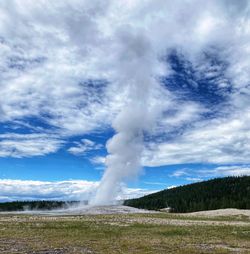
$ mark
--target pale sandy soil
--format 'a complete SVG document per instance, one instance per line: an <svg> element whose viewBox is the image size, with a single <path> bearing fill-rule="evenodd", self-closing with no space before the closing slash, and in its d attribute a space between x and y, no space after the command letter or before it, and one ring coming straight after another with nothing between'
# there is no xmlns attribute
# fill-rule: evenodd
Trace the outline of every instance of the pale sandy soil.
<svg viewBox="0 0 250 254"><path fill-rule="evenodd" d="M28 219L39 220L39 217L45 220L68 220L73 221L78 219L78 216L86 215L85 220L88 221L105 221L105 223L115 225L122 225L124 226L135 223L155 224L162 225L176 225L185 226L198 225L203 226L207 225L218 226L228 225L235 226L250 226L250 222L249 219L243 221L239 220L227 220L227 218L219 220L215 217L226 216L232 216L236 219L242 216L249 216L249 210L227 209L223 209L217 210L188 213L175 214L173 213L169 214L166 218L161 216L165 212L157 212L146 210L133 208L125 206L83 206L85 207L64 210L42 211L29 211L16 213L4 213L7 214L17 215L12 217L13 220L20 220L24 221ZM34 215L39 215L32 217L18 217L19 214ZM158 214L159 216L155 217L147 216L143 216L143 214ZM114 215L111 217L97 217L91 215ZM0 222L10 218L0 216ZM142 216L131 217L130 215L142 214ZM123 216L116 216L118 215L125 215Z"/></svg>
<svg viewBox="0 0 250 254"><path fill-rule="evenodd" d="M125 206L119 205L115 205L111 206L84 206L66 210L62 211L64 213L74 214L78 214L82 215L87 214L91 215L91 214L95 215L100 214L126 214L145 213L156 213L156 211L152 211Z"/></svg>
<svg viewBox="0 0 250 254"><path fill-rule="evenodd" d="M82 206L77 206L66 209L59 210L43 211L39 210L35 211L36 210L29 211L29 210L21 212L1 212L0 215L3 214L22 214L33 215L31 214L38 215L50 215L54 216L59 215L91 215L112 214L126 214L147 213L160 213L156 211L152 211L125 206L120 205L106 206L92 206L84 205Z"/></svg>
<svg viewBox="0 0 250 254"><path fill-rule="evenodd" d="M241 216L241 215L245 216L250 217L250 210L245 210L230 208L227 209L220 209L216 210L204 211L189 213L185 213L185 215L192 216L212 217L225 216Z"/></svg>
<svg viewBox="0 0 250 254"><path fill-rule="evenodd" d="M0 214L22 214L33 215L31 214L40 215L49 215L53 216L62 215L88 215L121 214L125 214L156 213L160 214L165 212L160 212L151 210L139 209L131 207L119 205L105 206L90 206L86 205L84 206L78 206L60 210L44 211L39 210L35 211L29 211L29 210L22 212L1 212ZM250 210L245 210L230 208L228 209L221 209L215 210L203 211L188 213L173 213L173 215L183 216L200 217L208 217L210 218L215 217L226 216L224 217L233 216L239 217L241 216L250 217Z"/></svg>

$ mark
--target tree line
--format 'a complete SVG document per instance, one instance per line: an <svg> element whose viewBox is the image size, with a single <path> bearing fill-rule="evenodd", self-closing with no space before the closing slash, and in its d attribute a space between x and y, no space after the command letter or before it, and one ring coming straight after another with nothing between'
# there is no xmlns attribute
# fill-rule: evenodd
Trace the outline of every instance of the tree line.
<svg viewBox="0 0 250 254"><path fill-rule="evenodd" d="M72 205L79 203L78 201L48 201L43 200L41 201L20 201L6 202L0 203L0 211L17 211L36 210L46 210L61 209L66 208Z"/></svg>
<svg viewBox="0 0 250 254"><path fill-rule="evenodd" d="M170 208L170 212L180 212L180 213L219 209L227 208L250 209L250 176L242 176L240 177L231 177L219 178L201 182L195 183L161 191L140 198L127 200L124 203L124 205L151 210L158 210L164 208Z"/></svg>

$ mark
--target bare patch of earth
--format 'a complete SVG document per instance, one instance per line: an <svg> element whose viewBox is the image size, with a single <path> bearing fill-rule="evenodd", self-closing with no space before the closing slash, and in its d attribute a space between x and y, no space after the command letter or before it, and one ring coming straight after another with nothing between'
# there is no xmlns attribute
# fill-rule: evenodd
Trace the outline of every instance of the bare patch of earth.
<svg viewBox="0 0 250 254"><path fill-rule="evenodd" d="M119 205L101 206L79 205L65 209L61 209L61 210L57 209L49 211L37 210L30 210L18 212L0 212L0 216L2 214L17 214L38 215L49 215L54 216L61 215L59 216L68 215L91 215L112 214L129 214L154 213L158 213L160 212L150 210L140 209L135 208L126 206Z"/></svg>
<svg viewBox="0 0 250 254"><path fill-rule="evenodd" d="M202 211L189 213L185 213L185 215L192 216L197 216L210 217L227 216L246 216L250 218L250 210L237 209L229 208L227 209L220 209L216 210Z"/></svg>
<svg viewBox="0 0 250 254"><path fill-rule="evenodd" d="M224 217L223 221L216 218L207 218L203 215L196 218L178 214L152 213L118 213L98 214L78 213L74 214L68 213L51 213L21 214L12 213L0 216L0 253L7 254L69 254L102 253L106 254L123 253L134 253L138 254L153 253L170 253L187 254L214 253L218 254L227 253L239 253L241 254L250 253L249 239L250 221ZM108 207L98 209L106 212ZM128 211L124 207L118 211ZM117 208L112 207L111 211L117 210Z"/></svg>
<svg viewBox="0 0 250 254"><path fill-rule="evenodd" d="M250 222L234 221L224 221L202 220L188 220L167 218L137 217L119 217L121 218L113 217L97 218L89 217L88 220L91 221L98 221L106 223L112 225L119 225L124 226L136 223L142 224L146 224L167 225L188 226L196 225L201 226L227 226L225 225L232 226L250 226Z"/></svg>
<svg viewBox="0 0 250 254"><path fill-rule="evenodd" d="M201 218L205 216L203 216L196 220L191 219L175 218L168 217L164 218L153 217L149 216L132 216L124 214L119 216L112 214L106 216L97 215L99 216L91 215L61 215L61 216L49 214L51 215L24 216L16 215L10 216L0 216L0 225L6 221L11 222L36 222L37 225L43 221L78 221L80 220L92 222L100 222L111 225L116 225L123 226L130 225L135 223L146 224L166 225L189 226L195 225L204 226L250 226L250 222L246 221L222 220L223 221L215 220L206 220ZM0 227L0 233L4 228L5 227Z"/></svg>
<svg viewBox="0 0 250 254"><path fill-rule="evenodd" d="M14 240L6 239L1 239L0 237L0 253L3 254L53 254L66 254L70 253L83 254L93 254L95 253L91 250L87 248L79 247L57 248L49 248L38 250L28 250L28 245L23 241ZM29 239L34 242L35 242L35 239Z"/></svg>
<svg viewBox="0 0 250 254"><path fill-rule="evenodd" d="M231 253L245 253L249 251L250 251L248 248L240 247L235 247L229 246L225 244L209 244L203 243L205 244L190 244L191 247L194 247L201 250L202 251L208 251L212 253L217 249L228 251Z"/></svg>

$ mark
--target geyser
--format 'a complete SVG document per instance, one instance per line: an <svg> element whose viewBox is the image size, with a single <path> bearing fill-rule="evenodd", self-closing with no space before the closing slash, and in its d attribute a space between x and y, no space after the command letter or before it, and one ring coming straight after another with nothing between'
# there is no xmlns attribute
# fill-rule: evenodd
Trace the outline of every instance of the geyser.
<svg viewBox="0 0 250 254"><path fill-rule="evenodd" d="M113 122L112 125L116 133L107 143L106 147L109 154L106 158L106 169L95 197L90 203L94 205L104 205L114 203L116 195L119 191L121 183L126 180L137 176L141 169L141 156L143 149L143 140L144 132L151 128L153 122L156 116L151 96L154 94L153 89L157 90L155 86L159 85L155 80L155 74L153 69L155 58L152 49L150 41L145 35L143 31L129 31L125 28L126 32L120 31L118 36L120 40L119 62L117 60L117 70L119 78L117 84L127 91L127 100L122 109Z"/></svg>

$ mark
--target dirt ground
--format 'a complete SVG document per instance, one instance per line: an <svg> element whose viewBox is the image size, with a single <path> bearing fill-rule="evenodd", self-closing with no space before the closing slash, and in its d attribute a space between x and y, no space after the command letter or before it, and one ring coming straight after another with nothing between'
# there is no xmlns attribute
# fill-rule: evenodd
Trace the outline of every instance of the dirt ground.
<svg viewBox="0 0 250 254"><path fill-rule="evenodd" d="M190 213L186 213L185 215L196 216L216 217L217 216L246 216L250 218L250 210L246 210L234 209L230 208L228 209L220 209L216 210L204 211Z"/></svg>
<svg viewBox="0 0 250 254"><path fill-rule="evenodd" d="M153 254L173 253L178 254L190 254L211 253L215 254L232 253L240 253L245 254L250 253L250 219L248 211L235 211L235 209L229 209L188 214L150 213L140 212L135 214L135 210L125 207L99 207L93 214L91 209L70 214L69 211L44 213L39 212L35 213L20 213L0 214L0 254L79 254L83 253L108 254L118 253Z"/></svg>

